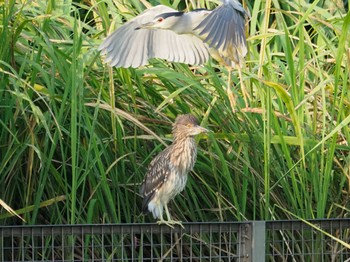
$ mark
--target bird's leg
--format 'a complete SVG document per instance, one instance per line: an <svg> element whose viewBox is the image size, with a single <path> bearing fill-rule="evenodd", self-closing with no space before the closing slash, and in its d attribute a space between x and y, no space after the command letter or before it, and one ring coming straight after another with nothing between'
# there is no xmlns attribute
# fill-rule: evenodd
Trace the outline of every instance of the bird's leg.
<svg viewBox="0 0 350 262"><path fill-rule="evenodd" d="M181 226L183 228L185 227L183 226L181 221L172 220L170 214L169 210L168 209L167 205L165 205L165 209L168 220L167 219L166 224L171 225L177 224Z"/></svg>
<svg viewBox="0 0 350 262"><path fill-rule="evenodd" d="M241 67L239 66L237 66L239 76L241 87L241 89L245 103L245 106L247 109L248 105L248 97L250 101L250 96L245 87L243 80Z"/></svg>
<svg viewBox="0 0 350 262"><path fill-rule="evenodd" d="M233 112L235 112L236 103L236 99L231 89L231 79L232 67L228 67L228 78L227 89L227 93L230 103ZM245 101L245 106L247 109L248 105L248 97L250 101L250 96L246 89L243 80L241 67L237 66L241 88L242 93L244 101Z"/></svg>
<svg viewBox="0 0 350 262"><path fill-rule="evenodd" d="M160 210L160 216L158 221L157 222L158 225L165 224L170 227L173 228L174 228L174 224L180 224L181 226L181 222L171 220L170 214L168 209L167 206L168 205L165 205L165 209L168 220L164 220L163 216L163 212L162 211L164 210Z"/></svg>
<svg viewBox="0 0 350 262"><path fill-rule="evenodd" d="M236 102L235 96L234 95L231 89L231 76L232 68L230 67L228 67L228 74L227 91L226 89L227 93L227 94L230 104L231 107L233 112L235 112Z"/></svg>
<svg viewBox="0 0 350 262"><path fill-rule="evenodd" d="M168 221L164 220L163 215L163 208L159 206L158 205L159 211L160 216L158 221L157 222L158 225L163 224L165 224L172 228L174 228L170 223L169 225ZM168 216L168 212L166 204L165 207L167 214ZM169 220L169 217L168 218Z"/></svg>
<svg viewBox="0 0 350 262"><path fill-rule="evenodd" d="M168 209L167 205L165 205L165 211L169 222L170 220L171 222L171 218L170 213Z"/></svg>

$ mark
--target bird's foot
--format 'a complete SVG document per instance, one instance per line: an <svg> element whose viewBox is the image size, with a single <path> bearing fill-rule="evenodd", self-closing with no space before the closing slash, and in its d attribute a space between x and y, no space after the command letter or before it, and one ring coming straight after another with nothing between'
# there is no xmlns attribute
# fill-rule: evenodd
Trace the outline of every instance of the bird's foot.
<svg viewBox="0 0 350 262"><path fill-rule="evenodd" d="M173 225L168 223L168 222L164 220L160 220L156 222L158 225L165 224L170 227L173 228L175 227Z"/></svg>
<svg viewBox="0 0 350 262"><path fill-rule="evenodd" d="M184 226L183 226L181 221L171 220L161 220L157 221L158 226L159 225L162 224L166 224L168 226L172 228L174 228L174 225L180 225L184 230Z"/></svg>
<svg viewBox="0 0 350 262"><path fill-rule="evenodd" d="M172 225L178 225L182 227L184 230L184 227L182 223L182 221L170 220L166 221L166 222Z"/></svg>

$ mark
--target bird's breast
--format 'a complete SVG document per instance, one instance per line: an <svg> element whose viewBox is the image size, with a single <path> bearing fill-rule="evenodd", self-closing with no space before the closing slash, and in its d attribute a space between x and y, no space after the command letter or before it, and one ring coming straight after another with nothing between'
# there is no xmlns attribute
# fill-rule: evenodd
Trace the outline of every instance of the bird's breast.
<svg viewBox="0 0 350 262"><path fill-rule="evenodd" d="M191 171L194 166L196 160L197 154L197 149L194 138L188 138L186 139L180 143L175 143L174 146L173 154L171 156L171 162L174 167L180 176L186 174L190 171Z"/></svg>

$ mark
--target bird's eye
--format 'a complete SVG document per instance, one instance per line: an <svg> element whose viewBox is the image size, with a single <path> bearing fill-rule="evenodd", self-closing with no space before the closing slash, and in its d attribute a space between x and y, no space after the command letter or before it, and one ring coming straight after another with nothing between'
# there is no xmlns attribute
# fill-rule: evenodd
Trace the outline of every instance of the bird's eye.
<svg viewBox="0 0 350 262"><path fill-rule="evenodd" d="M162 22L164 19L161 17L160 16L157 20L157 22Z"/></svg>

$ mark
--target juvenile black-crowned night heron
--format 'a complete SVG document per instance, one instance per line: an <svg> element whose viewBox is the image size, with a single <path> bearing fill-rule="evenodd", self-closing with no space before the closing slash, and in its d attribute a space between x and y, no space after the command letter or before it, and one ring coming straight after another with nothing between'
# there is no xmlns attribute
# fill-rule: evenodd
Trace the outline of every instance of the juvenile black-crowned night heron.
<svg viewBox="0 0 350 262"><path fill-rule="evenodd" d="M231 78L231 69L237 67L242 80L241 69L247 49L245 30L245 19L248 15L240 3L235 0L222 0L223 4L212 10L199 9L188 12L180 12L167 6L161 5L150 8L120 27L103 41L99 48L106 57L105 61L112 66L119 67L139 67L147 64L149 59L154 58L158 58L165 59L171 62L180 62L195 65L206 63L209 59L209 53L215 59L225 64L229 69L229 85ZM229 87L227 91L230 99L233 97L232 92ZM247 94L241 81L243 95L246 96Z"/></svg>
<svg viewBox="0 0 350 262"><path fill-rule="evenodd" d="M197 155L197 148L194 136L201 133L208 132L208 130L200 126L196 117L190 114L179 115L176 119L173 125L173 143L163 151L156 156L151 162L149 166L140 190L143 200L142 208L144 213L148 211L152 213L154 218L159 218L158 224L164 223L170 226L174 224L182 224L178 221L172 220L167 206L168 202L172 199L185 188L188 173L193 167L195 163ZM163 220L163 209L165 209L168 220Z"/></svg>

